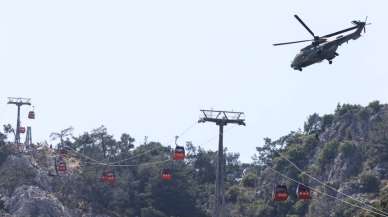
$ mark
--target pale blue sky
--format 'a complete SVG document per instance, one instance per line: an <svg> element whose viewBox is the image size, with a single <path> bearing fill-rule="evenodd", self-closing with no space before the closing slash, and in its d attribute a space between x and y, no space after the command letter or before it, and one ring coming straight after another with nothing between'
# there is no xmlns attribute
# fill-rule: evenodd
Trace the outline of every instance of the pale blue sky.
<svg viewBox="0 0 388 217"><path fill-rule="evenodd" d="M140 143L147 134L150 140L172 144L174 136L199 119L199 110L209 108L244 111L247 118L247 127L229 127L225 137L225 144L231 151L240 152L243 161L249 161L263 137L276 138L301 127L309 114L316 112L323 114L333 112L338 102L347 103L367 104L373 100L387 101L388 91L386 68L388 46L386 42L388 16L386 12L388 5L383 1L330 0L318 3L313 1L213 1L153 0L131 1L84 1L80 0L56 1L0 1L0 70L2 83L0 87L0 124L15 122L16 107L6 104L8 96L30 97L35 107L37 119L32 122L25 120L23 125L33 125L33 140L40 141L47 139L50 133L74 125L76 135L104 124L117 138L122 132L128 132ZM296 12L317 35L327 34L351 26L350 21L368 16L372 25L368 26L366 35L339 48L340 56L335 59L333 66L325 62L307 68L302 72L291 70L290 63L297 51L307 44L273 47L271 43L307 39L311 36L293 17ZM198 125L181 138L181 142L190 140L209 149L216 149L217 140L204 142L217 135L217 127L209 123ZM24 108L23 113L26 118L28 109Z"/></svg>

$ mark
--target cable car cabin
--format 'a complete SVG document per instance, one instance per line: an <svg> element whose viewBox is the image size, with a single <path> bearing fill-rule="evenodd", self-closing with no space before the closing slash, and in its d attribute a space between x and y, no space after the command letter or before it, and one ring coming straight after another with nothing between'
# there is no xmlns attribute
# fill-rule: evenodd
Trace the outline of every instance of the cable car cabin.
<svg viewBox="0 0 388 217"><path fill-rule="evenodd" d="M34 111L30 111L28 114L28 118L31 119L35 119L35 112Z"/></svg>
<svg viewBox="0 0 388 217"><path fill-rule="evenodd" d="M161 176L162 180L167 181L173 180L172 179L172 174L170 169L163 169L161 173Z"/></svg>
<svg viewBox="0 0 388 217"><path fill-rule="evenodd" d="M309 188L303 185L299 184L298 184L296 192L297 194L298 199L304 200L308 200L311 199L311 192Z"/></svg>
<svg viewBox="0 0 388 217"><path fill-rule="evenodd" d="M185 158L185 151L184 147L180 146L176 146L173 157L173 160L184 160Z"/></svg>
<svg viewBox="0 0 388 217"><path fill-rule="evenodd" d="M63 148L62 147L59 151L59 154L62 155L66 155L67 154L67 150Z"/></svg>
<svg viewBox="0 0 388 217"><path fill-rule="evenodd" d="M278 185L274 187L273 194L273 200L276 201L285 201L287 200L289 195L288 193L287 186L285 185Z"/></svg>
<svg viewBox="0 0 388 217"><path fill-rule="evenodd" d="M19 127L18 132L21 133L25 133L26 130L25 127Z"/></svg>
<svg viewBox="0 0 388 217"><path fill-rule="evenodd" d="M57 171L60 172L66 172L67 169L66 164L64 161L61 161L57 163Z"/></svg>
<svg viewBox="0 0 388 217"><path fill-rule="evenodd" d="M116 179L116 177L113 171L111 170L107 170L106 172L105 170L100 178L101 182L105 182L104 183L113 185L115 183Z"/></svg>

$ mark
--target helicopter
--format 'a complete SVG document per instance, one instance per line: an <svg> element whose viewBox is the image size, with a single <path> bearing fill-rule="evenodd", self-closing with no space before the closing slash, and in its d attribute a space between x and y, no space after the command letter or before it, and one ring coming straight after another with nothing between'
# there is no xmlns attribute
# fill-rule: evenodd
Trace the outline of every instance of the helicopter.
<svg viewBox="0 0 388 217"><path fill-rule="evenodd" d="M300 19L298 15L293 15L304 27L313 37L314 39L272 44L275 46L285 45L299 43L308 42L312 42L311 44L301 49L292 62L291 67L296 70L302 71L302 68L309 66L316 63L322 62L323 60L327 60L331 65L335 57L339 55L336 51L337 51L338 47L344 43L348 43L349 40L354 40L358 39L361 35L362 31L366 32L365 26L371 24L366 22L368 17L366 17L365 21L354 21L350 22L355 26L349 28L338 31L327 35L321 36L316 36L310 28ZM351 34L341 35L340 34L354 30Z"/></svg>

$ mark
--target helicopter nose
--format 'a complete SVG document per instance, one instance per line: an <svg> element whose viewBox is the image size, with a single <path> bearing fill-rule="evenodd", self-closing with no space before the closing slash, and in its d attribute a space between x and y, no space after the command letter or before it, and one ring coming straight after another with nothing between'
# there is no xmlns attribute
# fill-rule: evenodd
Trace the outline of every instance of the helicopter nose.
<svg viewBox="0 0 388 217"><path fill-rule="evenodd" d="M294 68L299 68L302 62L302 59L298 56L296 57L295 57L293 61L291 63L291 67Z"/></svg>
<svg viewBox="0 0 388 217"><path fill-rule="evenodd" d="M295 69L299 69L300 68L298 64L294 61L291 63L291 68Z"/></svg>

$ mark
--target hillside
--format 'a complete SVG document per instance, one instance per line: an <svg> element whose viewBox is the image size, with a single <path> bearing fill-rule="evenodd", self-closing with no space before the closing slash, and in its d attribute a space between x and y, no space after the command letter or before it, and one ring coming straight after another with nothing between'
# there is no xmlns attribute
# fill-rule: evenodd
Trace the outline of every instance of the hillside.
<svg viewBox="0 0 388 217"><path fill-rule="evenodd" d="M260 189L255 203L262 208L255 216L333 216L337 217L354 216L383 216L377 214L379 209L388 212L388 166L388 105L381 105L377 102L372 102L366 107L355 105L338 105L334 114L320 116L316 114L311 115L306 122L303 131L293 132L273 142L267 138L263 147L258 148L257 162L262 168L258 177ZM270 202L266 196L270 194L273 183L286 183L293 193L297 184L291 178L316 189L310 202L297 201L294 193L288 201L284 203L278 203ZM365 209L375 211L374 215Z"/></svg>
<svg viewBox="0 0 388 217"><path fill-rule="evenodd" d="M24 149L8 142L5 133L0 133L0 216L24 216L108 217L125 216L158 217L209 217L213 208L216 153L188 143L186 147L187 157L185 161L171 161L171 148L155 142L151 142L137 147L133 147L134 139L128 134L122 134L120 140L115 140L103 126L75 137L63 132L59 146L66 152L50 149L47 145L39 144ZM228 217L300 217L305 216L312 217L385 216L388 211L388 105L382 105L377 102L372 102L366 107L355 105L338 105L334 113L321 116L317 114L310 115L306 122L303 130L293 131L277 140L265 139L263 144L259 144L252 164L242 164L237 153L226 152L226 206ZM272 202L272 186L283 183L288 186L290 197L286 202ZM314 191L310 201L299 201L295 195L297 182L310 186ZM103 171L112 170L116 177L115 184L108 184L101 181ZM162 180L160 172L164 168L171 168L173 178L169 181ZM56 171L55 166L60 158L66 163L66 172Z"/></svg>

